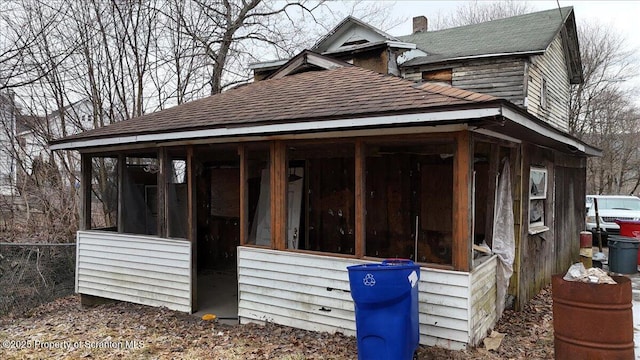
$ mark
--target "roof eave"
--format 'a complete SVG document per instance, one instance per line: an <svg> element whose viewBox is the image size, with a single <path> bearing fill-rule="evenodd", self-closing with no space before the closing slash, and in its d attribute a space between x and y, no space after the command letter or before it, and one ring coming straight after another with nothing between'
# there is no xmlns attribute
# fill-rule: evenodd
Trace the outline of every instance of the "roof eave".
<svg viewBox="0 0 640 360"><path fill-rule="evenodd" d="M424 65L431 65L449 62L456 61L460 61L474 59L478 59L498 57L519 56L530 56L543 54L546 50L532 50L530 51L499 53L484 54L463 56L446 58L431 62L419 61L414 62L416 63L410 63L413 59L399 65L401 67L412 67ZM428 59L428 55L424 57Z"/></svg>
<svg viewBox="0 0 640 360"><path fill-rule="evenodd" d="M113 146L146 142L160 142L189 139L220 137L232 137L258 135L272 135L303 132L310 132L367 128L390 126L413 126L419 124L429 124L436 125L440 123L465 122L469 119L474 119L491 117L500 115L499 102L494 101L464 106L458 106L454 109L449 106L445 108L430 109L419 112L407 113L384 114L379 116L347 117L327 120L321 119L306 121L293 120L289 122L272 124L257 124L249 126L223 127L156 133L137 134L118 136L76 139L63 139L51 141L50 146L51 150L68 150L98 147Z"/></svg>
<svg viewBox="0 0 640 360"><path fill-rule="evenodd" d="M51 141L50 146L51 150L81 150L112 147L124 145L139 145L145 143L162 143L180 141L191 141L205 139L228 139L230 143L236 139L251 137L253 139L296 134L341 131L339 132L394 127L435 126L457 124L469 124L475 121L491 118L502 118L521 129L525 129L528 136L519 138L524 141L535 136L544 138L557 149L567 153L577 153L587 156L601 156L603 152L543 122L532 115L503 99L498 99L481 103L434 108L419 112L372 115L360 117L345 117L334 119L318 119L306 121L292 120L288 122L245 126L192 129L172 132L137 134L119 136ZM502 129L500 132L507 136L516 136Z"/></svg>

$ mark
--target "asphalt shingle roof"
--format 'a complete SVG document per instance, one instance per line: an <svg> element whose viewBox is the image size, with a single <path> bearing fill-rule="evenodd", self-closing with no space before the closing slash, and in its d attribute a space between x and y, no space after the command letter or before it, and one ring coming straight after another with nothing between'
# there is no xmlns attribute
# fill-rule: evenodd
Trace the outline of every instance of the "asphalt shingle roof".
<svg viewBox="0 0 640 360"><path fill-rule="evenodd" d="M544 51L560 30L568 16L573 11L573 7L564 7L481 23L436 31L427 31L399 37L403 41L413 43L429 55L412 59L402 64L402 66L413 66L441 62L453 59L496 54L505 54Z"/></svg>
<svg viewBox="0 0 640 360"><path fill-rule="evenodd" d="M350 66L329 70L305 72L280 78L260 81L178 106L71 136L51 143L61 143L77 140L180 131L256 125L329 119L352 118L374 115L417 112L439 107L457 105L472 105L495 100L495 97L440 85L428 84L422 85L390 75L384 75L358 67Z"/></svg>

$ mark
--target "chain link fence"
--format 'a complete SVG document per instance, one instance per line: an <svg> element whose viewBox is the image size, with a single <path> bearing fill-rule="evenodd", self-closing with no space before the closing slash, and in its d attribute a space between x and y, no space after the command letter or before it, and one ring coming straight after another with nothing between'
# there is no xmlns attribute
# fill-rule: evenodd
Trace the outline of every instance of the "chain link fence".
<svg viewBox="0 0 640 360"><path fill-rule="evenodd" d="M11 313L18 314L26 312L34 307L60 297L66 296L74 293L75 271L75 256L76 250L75 243L0 243L0 315Z"/></svg>

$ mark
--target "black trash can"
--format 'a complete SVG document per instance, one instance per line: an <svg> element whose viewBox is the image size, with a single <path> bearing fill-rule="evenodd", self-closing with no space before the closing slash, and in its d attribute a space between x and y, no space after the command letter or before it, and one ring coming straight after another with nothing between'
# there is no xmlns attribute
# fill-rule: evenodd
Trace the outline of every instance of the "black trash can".
<svg viewBox="0 0 640 360"><path fill-rule="evenodd" d="M395 260L386 260L381 263L348 266L351 294L355 304L355 310L358 356L359 360L411 360L419 342L418 295L418 284L420 273L420 267L409 260Z"/></svg>
<svg viewBox="0 0 640 360"><path fill-rule="evenodd" d="M638 248L640 245L640 240L631 237L610 235L608 241L609 255L608 259L609 269L610 272L622 274L632 274L637 273Z"/></svg>

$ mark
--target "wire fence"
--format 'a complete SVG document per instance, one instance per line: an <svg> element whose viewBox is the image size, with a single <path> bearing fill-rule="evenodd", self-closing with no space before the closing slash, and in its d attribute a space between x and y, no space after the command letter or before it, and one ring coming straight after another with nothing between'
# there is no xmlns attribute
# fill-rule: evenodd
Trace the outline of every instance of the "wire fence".
<svg viewBox="0 0 640 360"><path fill-rule="evenodd" d="M56 298L66 296L74 293L75 270L75 256L76 248L75 243L0 243L0 315L9 314L21 314L39 305L50 301Z"/></svg>

